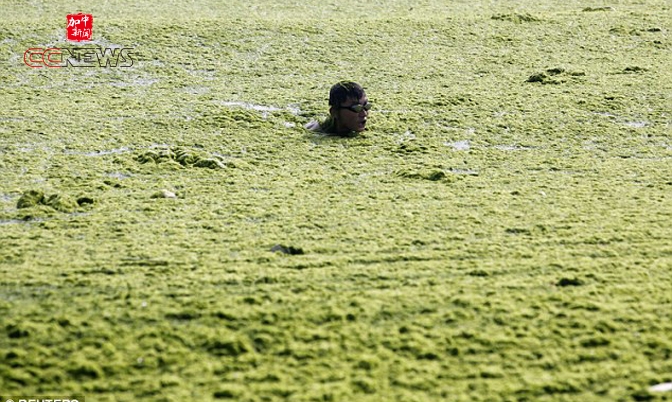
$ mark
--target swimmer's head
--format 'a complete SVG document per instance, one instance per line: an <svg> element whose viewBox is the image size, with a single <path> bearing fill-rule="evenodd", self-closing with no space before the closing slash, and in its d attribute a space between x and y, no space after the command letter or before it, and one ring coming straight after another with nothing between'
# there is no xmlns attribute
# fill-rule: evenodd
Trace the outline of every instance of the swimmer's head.
<svg viewBox="0 0 672 402"><path fill-rule="evenodd" d="M331 87L329 98L330 114L335 124L335 132L339 134L345 134L349 132L361 132L365 130L370 105L364 89L359 84L349 81L341 81Z"/></svg>

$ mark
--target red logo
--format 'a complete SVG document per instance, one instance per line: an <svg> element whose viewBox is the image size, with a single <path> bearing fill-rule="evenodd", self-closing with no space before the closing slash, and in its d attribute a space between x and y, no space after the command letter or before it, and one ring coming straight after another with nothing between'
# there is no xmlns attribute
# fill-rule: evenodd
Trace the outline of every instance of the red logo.
<svg viewBox="0 0 672 402"><path fill-rule="evenodd" d="M68 14L66 17L67 22L66 29L66 39L69 41L74 41L79 42L92 40L93 18L92 14L87 14L80 13L76 14Z"/></svg>
<svg viewBox="0 0 672 402"><path fill-rule="evenodd" d="M40 48L29 48L24 54L24 63L29 66L33 68L41 68L43 64L48 67L62 67L58 64L61 62L61 50L57 48L50 48L46 49ZM52 59L52 56L58 56L58 59Z"/></svg>

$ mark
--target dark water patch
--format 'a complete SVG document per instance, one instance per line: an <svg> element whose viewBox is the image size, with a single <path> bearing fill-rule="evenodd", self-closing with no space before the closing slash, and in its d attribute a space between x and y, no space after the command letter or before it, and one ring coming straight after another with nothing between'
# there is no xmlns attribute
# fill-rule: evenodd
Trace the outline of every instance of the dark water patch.
<svg viewBox="0 0 672 402"><path fill-rule="evenodd" d="M580 346L587 348L593 348L606 346L610 345L611 341L609 338L602 336L590 336L580 340Z"/></svg>
<svg viewBox="0 0 672 402"><path fill-rule="evenodd" d="M540 18L536 17L529 13L507 13L503 14L498 14L491 17L492 20L499 21L504 21L516 23L516 24L532 22L540 22L541 20Z"/></svg>
<svg viewBox="0 0 672 402"><path fill-rule="evenodd" d="M21 324L8 324L5 328L6 333L8 337L13 339L26 338L30 336L32 331L28 326Z"/></svg>
<svg viewBox="0 0 672 402"><path fill-rule="evenodd" d="M632 400L638 402L645 402L654 401L658 399L659 397L655 395L649 390L635 390L631 395Z"/></svg>
<svg viewBox="0 0 672 402"><path fill-rule="evenodd" d="M580 286L584 285L584 281L575 277L570 278L566 277L562 277L557 283L556 281L556 286L563 287L573 287Z"/></svg>
<svg viewBox="0 0 672 402"><path fill-rule="evenodd" d="M586 7L581 10L584 12L605 12L615 11L615 9L613 7L609 6L602 6L600 7Z"/></svg>
<svg viewBox="0 0 672 402"><path fill-rule="evenodd" d="M418 153L425 153L428 151L428 147L418 141L412 140L408 140L410 141L405 141L398 145L392 152L403 154Z"/></svg>
<svg viewBox="0 0 672 402"><path fill-rule="evenodd" d="M240 385L234 384L230 384L226 385L221 385L218 390L214 391L213 396L214 399L229 400L241 400L240 398L244 396L245 392L244 387Z"/></svg>
<svg viewBox="0 0 672 402"><path fill-rule="evenodd" d="M622 73L626 74L635 73L641 73L649 71L647 70L649 69L637 66L628 66L622 70Z"/></svg>
<svg viewBox="0 0 672 402"><path fill-rule="evenodd" d="M79 206L87 205L92 204L94 203L94 199L90 197L86 196L82 196L84 197L79 197L76 201Z"/></svg>
<svg viewBox="0 0 672 402"><path fill-rule="evenodd" d="M200 318L202 314L198 311L190 310L180 310L182 311L169 312L165 314L165 318L170 320L183 321L187 321L196 319Z"/></svg>
<svg viewBox="0 0 672 402"><path fill-rule="evenodd" d="M325 260L316 260L318 261L305 262L293 263L289 263L285 265L280 265L284 268L296 270L316 269L332 267L335 263L333 261Z"/></svg>
<svg viewBox="0 0 672 402"><path fill-rule="evenodd" d="M78 380L85 380L96 379L102 377L104 373L100 366L93 362L92 361L76 360L67 370L70 375L74 378Z"/></svg>
<svg viewBox="0 0 672 402"><path fill-rule="evenodd" d="M530 229L526 228L519 228L515 227L513 228L509 228L505 229L506 234L523 235L532 235L532 231Z"/></svg>
<svg viewBox="0 0 672 402"><path fill-rule="evenodd" d="M115 180L103 180L103 184L106 186L113 188L123 188L124 186L123 184Z"/></svg>
<svg viewBox="0 0 672 402"><path fill-rule="evenodd" d="M73 272L73 274L82 275L108 275L106 276L120 275L124 273L124 271L120 269L115 269L104 267L106 268L102 268L91 270L78 270Z"/></svg>
<svg viewBox="0 0 672 402"><path fill-rule="evenodd" d="M166 267L171 265L171 261L162 259L154 259L138 257L136 258L126 258L122 259L121 266L133 266L154 267Z"/></svg>
<svg viewBox="0 0 672 402"><path fill-rule="evenodd" d="M276 252L284 254L293 255L303 255L305 251L301 248L292 246L287 246L279 244L277 244L270 248L271 253L272 252Z"/></svg>
<svg viewBox="0 0 672 402"><path fill-rule="evenodd" d="M531 83L535 83L537 82L543 84L558 84L561 82L550 78L548 74L541 72L542 73L537 73L530 75L526 81L527 82Z"/></svg>
<svg viewBox="0 0 672 402"><path fill-rule="evenodd" d="M232 312L220 310L211 313L212 316L218 319L226 321L235 321L240 320L238 316Z"/></svg>

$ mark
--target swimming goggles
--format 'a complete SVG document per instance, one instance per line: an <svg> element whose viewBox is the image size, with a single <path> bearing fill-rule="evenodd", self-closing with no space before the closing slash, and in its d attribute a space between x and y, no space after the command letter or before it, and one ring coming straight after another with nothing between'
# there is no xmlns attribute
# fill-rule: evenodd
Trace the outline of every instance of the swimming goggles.
<svg viewBox="0 0 672 402"><path fill-rule="evenodd" d="M358 113L359 113L365 110L367 111L371 109L371 104L367 102L368 103L362 104L356 104L348 106L339 106L339 109L347 109L353 112Z"/></svg>

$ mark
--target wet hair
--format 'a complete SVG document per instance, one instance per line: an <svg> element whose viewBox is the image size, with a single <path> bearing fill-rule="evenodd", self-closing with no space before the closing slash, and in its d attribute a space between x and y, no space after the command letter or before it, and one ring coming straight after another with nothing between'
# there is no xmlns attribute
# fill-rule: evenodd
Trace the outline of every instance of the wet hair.
<svg viewBox="0 0 672 402"><path fill-rule="evenodd" d="M361 85L351 81L340 81L331 87L329 98L329 105L332 107L336 106L337 107L350 98L359 100L364 94L364 90Z"/></svg>

